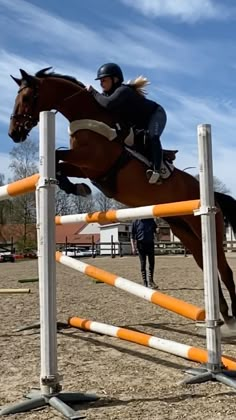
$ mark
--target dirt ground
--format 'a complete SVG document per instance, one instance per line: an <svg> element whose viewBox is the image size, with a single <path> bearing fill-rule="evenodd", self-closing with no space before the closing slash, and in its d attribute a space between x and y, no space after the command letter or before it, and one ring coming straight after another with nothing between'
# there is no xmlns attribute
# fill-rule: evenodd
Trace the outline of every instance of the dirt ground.
<svg viewBox="0 0 236 420"><path fill-rule="evenodd" d="M58 370L63 376L63 390L67 391L94 392L102 398L92 404L82 404L79 412L88 419L105 420L147 419L158 420L196 419L209 420L232 420L236 418L236 393L230 388L215 382L184 386L177 383L186 376L184 370L198 365L187 360L148 348L114 338L78 330L72 328L58 333ZM57 264L57 301L58 321L66 322L69 316L77 316L111 324L140 330L164 338L191 345L204 347L206 341L193 322L158 307L139 298L107 285L95 282L68 268ZM38 283L19 284L17 280L37 277L37 261L25 261L14 263L5 263L0 265L0 288L31 287L31 294L0 295L0 316L1 322L0 345L0 406L23 400L23 395L33 388L38 387L40 374L40 347L39 332L34 329L15 334L14 329L37 322L39 318L39 306ZM172 295L201 306L203 302L202 274L190 256L172 256L168 257L156 257L156 273L155 278L161 292ZM94 259L84 259L84 262L93 264L136 282L141 283L138 257L115 258L105 257ZM62 416L52 408L48 407L41 410L9 416L12 419L62 419ZM236 340L231 339L221 345L225 354L236 356L235 348ZM229 254L229 263L236 273L236 258Z"/></svg>

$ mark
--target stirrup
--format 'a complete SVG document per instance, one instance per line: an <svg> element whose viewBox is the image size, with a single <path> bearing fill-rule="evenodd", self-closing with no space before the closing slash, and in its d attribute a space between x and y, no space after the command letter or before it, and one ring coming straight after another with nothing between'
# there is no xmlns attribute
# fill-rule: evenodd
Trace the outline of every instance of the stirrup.
<svg viewBox="0 0 236 420"><path fill-rule="evenodd" d="M146 171L146 175L150 184L155 184L160 178L160 174L159 172L155 172L155 170L149 169Z"/></svg>

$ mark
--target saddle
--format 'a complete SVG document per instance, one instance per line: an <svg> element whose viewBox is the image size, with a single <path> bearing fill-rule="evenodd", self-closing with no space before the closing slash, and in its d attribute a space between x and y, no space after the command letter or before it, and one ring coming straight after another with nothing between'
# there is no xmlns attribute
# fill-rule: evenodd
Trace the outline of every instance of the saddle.
<svg viewBox="0 0 236 420"><path fill-rule="evenodd" d="M171 163L171 165L176 158L176 154L178 153L178 150L169 150L163 149L163 159L169 163Z"/></svg>
<svg viewBox="0 0 236 420"><path fill-rule="evenodd" d="M134 128L130 129L130 128L118 125L120 126L116 126L117 138L113 141L116 141L123 145L140 154L149 160L151 152L151 147L150 142L148 136L148 131L143 129L139 130ZM173 161L176 159L176 155L178 152L178 150L170 150L162 149L163 157L163 161L173 165Z"/></svg>

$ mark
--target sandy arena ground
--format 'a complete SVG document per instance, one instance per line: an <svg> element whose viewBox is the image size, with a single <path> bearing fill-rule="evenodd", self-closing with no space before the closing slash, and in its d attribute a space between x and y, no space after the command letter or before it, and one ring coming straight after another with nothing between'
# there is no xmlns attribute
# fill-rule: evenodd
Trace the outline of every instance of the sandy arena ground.
<svg viewBox="0 0 236 420"><path fill-rule="evenodd" d="M63 390L96 392L102 398L95 403L82 405L80 411L87 419L108 420L175 420L180 419L223 420L236 420L236 394L232 389L214 382L197 385L185 386L177 384L185 375L183 371L190 367L198 367L195 363L158 351L114 338L77 330L72 328L58 333L58 371L64 375ZM191 345L204 347L205 340L193 322L176 315L129 294L103 284L97 284L79 273L57 263L57 299L58 321L66 321L69 316L76 315L98 321L137 329L164 338ZM1 325L0 352L0 405L21 401L25 393L34 387L38 387L40 372L40 353L39 332L34 330L14 334L14 329L37 322L39 317L38 283L19 284L17 280L37 277L37 261L24 261L15 263L5 263L0 265L0 288L30 287L32 293L28 295L1 295L0 311ZM169 257L156 257L156 278L161 292L169 294L201 306L203 302L202 274L191 257L173 256ZM91 263L137 282L141 282L138 257L106 258L84 261ZM10 419L38 420L59 419L63 417L52 408L45 408L42 410L10 416ZM236 357L235 347L236 341L232 339L222 345L224 353ZM230 254L228 258L232 268L236 273L236 259Z"/></svg>

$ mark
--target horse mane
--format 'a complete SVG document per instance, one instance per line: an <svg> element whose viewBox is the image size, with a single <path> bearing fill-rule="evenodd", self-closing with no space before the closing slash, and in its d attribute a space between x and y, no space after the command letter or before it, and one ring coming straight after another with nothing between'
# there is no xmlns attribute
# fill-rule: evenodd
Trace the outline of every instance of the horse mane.
<svg viewBox="0 0 236 420"><path fill-rule="evenodd" d="M130 80L126 83L129 86L133 87L140 95L145 96L147 95L147 91L146 91L145 87L150 84L149 80L145 77L141 76L138 76L136 79Z"/></svg>
<svg viewBox="0 0 236 420"><path fill-rule="evenodd" d="M52 78L50 77L57 78L67 80L72 82L80 86L81 88L85 88L85 86L82 82L78 81L75 77L69 75L65 75L58 73L53 72L55 71L48 72L48 70L52 69L52 67L49 67L42 69L35 73L35 77L40 78Z"/></svg>

